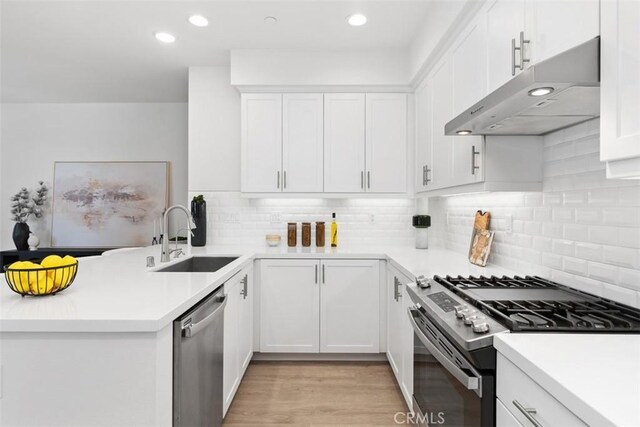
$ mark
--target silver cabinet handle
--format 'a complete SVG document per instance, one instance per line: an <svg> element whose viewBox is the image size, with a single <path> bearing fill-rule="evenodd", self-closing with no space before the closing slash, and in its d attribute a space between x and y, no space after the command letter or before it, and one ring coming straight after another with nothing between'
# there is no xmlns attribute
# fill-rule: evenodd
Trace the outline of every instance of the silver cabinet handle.
<svg viewBox="0 0 640 427"><path fill-rule="evenodd" d="M277 187L279 190L280 186L280 171L277 171Z"/></svg>
<svg viewBox="0 0 640 427"><path fill-rule="evenodd" d="M227 303L227 299L226 294L222 299L220 306L214 311L201 321L194 324L190 324L186 326L182 329L183 335L186 337L191 337L193 336L208 326L219 314L223 312L225 307Z"/></svg>
<svg viewBox="0 0 640 427"><path fill-rule="evenodd" d="M369 189L371 188L370 183L371 185L371 178L370 171L367 171L367 188Z"/></svg>
<svg viewBox="0 0 640 427"><path fill-rule="evenodd" d="M425 186L426 184L426 165L423 165L423 169L422 178L423 178L422 185Z"/></svg>
<svg viewBox="0 0 640 427"><path fill-rule="evenodd" d="M315 276L314 283L318 284L318 266L316 263L315 268Z"/></svg>
<svg viewBox="0 0 640 427"><path fill-rule="evenodd" d="M364 171L361 171L361 188L364 189Z"/></svg>
<svg viewBox="0 0 640 427"><path fill-rule="evenodd" d="M240 295L243 296L243 299L246 299L248 295L248 276L246 273L244 277L241 281L241 282L243 285L242 289L241 290Z"/></svg>
<svg viewBox="0 0 640 427"><path fill-rule="evenodd" d="M516 400L515 399L512 403L535 427L543 427L541 423L537 421L533 415L537 413L536 409L532 408L526 408L520 403Z"/></svg>
<svg viewBox="0 0 640 427"><path fill-rule="evenodd" d="M427 186L430 181L431 183L431 179L429 178L429 174L431 171L432 170L428 168L428 164L426 167L426 184Z"/></svg>
<svg viewBox="0 0 640 427"><path fill-rule="evenodd" d="M531 40L525 40L523 31L521 31L520 34L520 64L519 68L520 70L524 70L524 63L529 63L530 61L529 59L525 58L525 44L529 44Z"/></svg>
<svg viewBox="0 0 640 427"><path fill-rule="evenodd" d="M322 282L324 285L326 277L325 272L325 264L322 264Z"/></svg>
<svg viewBox="0 0 640 427"><path fill-rule="evenodd" d="M519 37L520 39L520 46L516 46L516 40L512 38L512 76L514 76L516 69L524 70L524 64L531 61L525 57L525 52L524 48L525 44L529 44L531 40L526 40L524 36L524 32L522 30ZM519 64L516 64L516 58L515 60L516 51L519 51L520 59Z"/></svg>
<svg viewBox="0 0 640 427"><path fill-rule="evenodd" d="M471 148L472 148L471 167L471 174L474 175L475 175L476 169L477 171L480 167L476 165L476 155L478 155L481 153L478 151L476 151L475 146L474 144Z"/></svg>
<svg viewBox="0 0 640 427"><path fill-rule="evenodd" d="M286 169L283 173L283 188L286 189L287 185L287 174Z"/></svg>
<svg viewBox="0 0 640 427"><path fill-rule="evenodd" d="M395 301L399 300L398 299L397 296L398 292L397 294L398 281L397 277L394 276L394 294L393 296Z"/></svg>

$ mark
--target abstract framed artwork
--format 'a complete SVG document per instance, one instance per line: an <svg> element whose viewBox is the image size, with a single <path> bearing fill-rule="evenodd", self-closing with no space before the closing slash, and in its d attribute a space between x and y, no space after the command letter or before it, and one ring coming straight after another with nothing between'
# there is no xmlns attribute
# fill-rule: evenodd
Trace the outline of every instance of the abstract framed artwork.
<svg viewBox="0 0 640 427"><path fill-rule="evenodd" d="M148 245L151 241L154 223L166 209L168 200L169 162L56 162L54 166L54 175L52 217L52 247L110 247L143 246Z"/></svg>

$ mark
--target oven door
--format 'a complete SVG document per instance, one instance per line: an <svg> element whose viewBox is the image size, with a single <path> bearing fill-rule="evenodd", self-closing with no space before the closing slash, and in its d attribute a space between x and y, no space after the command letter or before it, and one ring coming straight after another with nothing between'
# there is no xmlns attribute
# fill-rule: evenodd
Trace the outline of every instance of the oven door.
<svg viewBox="0 0 640 427"><path fill-rule="evenodd" d="M466 359L446 338L425 315L415 308L409 308L408 312L414 331L414 410L419 425L465 426L482 426L495 424L486 416L491 414L483 413L483 408L491 397L487 395L483 406L483 378Z"/></svg>

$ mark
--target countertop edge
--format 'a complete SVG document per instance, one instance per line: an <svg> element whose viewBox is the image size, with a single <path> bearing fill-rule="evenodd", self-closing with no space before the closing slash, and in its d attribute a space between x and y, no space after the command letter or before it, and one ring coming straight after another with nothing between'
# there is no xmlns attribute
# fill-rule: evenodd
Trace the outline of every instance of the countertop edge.
<svg viewBox="0 0 640 427"><path fill-rule="evenodd" d="M585 402L568 388L559 382L504 340L509 334L502 335L495 335L493 343L495 349L517 366L528 376L545 390L575 415L588 425L607 426L614 426L619 425L607 417Z"/></svg>

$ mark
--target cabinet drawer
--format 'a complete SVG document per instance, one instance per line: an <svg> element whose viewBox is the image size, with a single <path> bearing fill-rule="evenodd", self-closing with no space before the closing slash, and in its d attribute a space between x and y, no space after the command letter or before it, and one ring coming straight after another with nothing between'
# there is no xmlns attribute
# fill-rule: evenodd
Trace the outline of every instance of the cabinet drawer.
<svg viewBox="0 0 640 427"><path fill-rule="evenodd" d="M535 409L536 413L529 414L542 426L587 426L581 420L516 366L498 352L497 357L497 397L523 426L531 426L535 424L527 418L523 410L527 408ZM515 402L519 402L522 409L518 408Z"/></svg>

